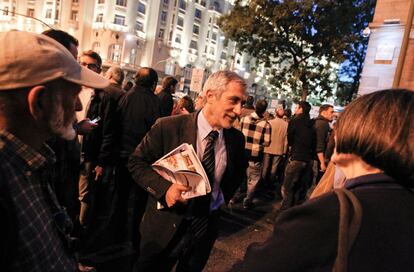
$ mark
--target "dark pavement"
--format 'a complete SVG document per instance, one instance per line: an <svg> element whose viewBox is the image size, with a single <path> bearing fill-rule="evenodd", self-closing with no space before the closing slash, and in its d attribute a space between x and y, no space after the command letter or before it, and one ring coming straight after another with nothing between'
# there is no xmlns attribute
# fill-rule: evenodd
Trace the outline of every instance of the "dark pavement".
<svg viewBox="0 0 414 272"><path fill-rule="evenodd" d="M280 205L280 201L272 200L259 194L254 201L254 208L247 210L242 208L242 203L236 203L230 208L224 207L222 210L220 233L204 271L213 272L227 271L237 262L242 260L247 247L251 244L257 242L262 242L273 232L273 225L266 220L271 218L271 213L274 209ZM129 272L131 262L136 254L132 249L132 245L128 242L123 244L117 244L105 247L97 252L94 251L82 254L82 258L86 264L92 265L96 267L98 272L116 271L117 272Z"/></svg>
<svg viewBox="0 0 414 272"><path fill-rule="evenodd" d="M223 208L221 231L204 271L213 272L227 271L237 262L243 259L246 250L249 245L256 242L263 242L273 232L273 225L267 221L271 216L274 206L279 207L281 201L270 200L260 196L254 200L255 208L248 210L243 209L242 204L238 203L234 204L231 209Z"/></svg>

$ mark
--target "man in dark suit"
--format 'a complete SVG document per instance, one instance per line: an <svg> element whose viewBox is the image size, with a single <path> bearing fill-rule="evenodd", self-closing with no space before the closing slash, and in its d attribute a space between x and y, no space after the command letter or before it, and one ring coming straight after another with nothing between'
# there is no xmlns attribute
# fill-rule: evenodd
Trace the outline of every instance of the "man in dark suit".
<svg viewBox="0 0 414 272"><path fill-rule="evenodd" d="M201 271L207 262L209 255L218 233L218 209L224 202L228 202L245 176L247 164L244 158L244 137L242 133L232 127L232 123L239 117L246 87L243 79L233 72L227 71L220 71L211 75L204 85L202 94L206 103L202 110L189 115L182 115L158 119L155 124L129 159L129 169L133 178L150 196L148 200L144 217L141 223L141 243L140 258L136 266L136 271L170 271L177 262L176 271ZM212 190L209 194L186 201L182 197L182 193L190 188L183 185L170 183L159 175L151 168L151 164L178 146L183 143L188 143L193 145L209 177ZM157 210L157 202L162 203L165 209Z"/></svg>

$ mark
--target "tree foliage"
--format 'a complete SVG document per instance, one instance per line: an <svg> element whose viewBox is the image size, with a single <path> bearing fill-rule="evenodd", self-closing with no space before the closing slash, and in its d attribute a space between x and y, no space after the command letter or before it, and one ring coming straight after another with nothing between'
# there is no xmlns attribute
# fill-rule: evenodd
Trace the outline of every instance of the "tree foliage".
<svg viewBox="0 0 414 272"><path fill-rule="evenodd" d="M331 65L344 61L344 52L351 50L348 46L359 39L354 31L354 19L359 13L357 1L317 0L255 0L245 1L237 0L233 10L227 15L222 17L219 23L227 38L236 42L238 48L256 58L258 62L263 64L270 69L270 76L269 81L276 92L281 93L289 92L291 96L305 100L309 93L323 98L331 95L332 89L337 80L337 65Z"/></svg>
<svg viewBox="0 0 414 272"><path fill-rule="evenodd" d="M363 34L363 32L372 20L374 14L376 2L375 0L361 0L355 1L355 5L359 7L359 12L354 20L353 29L353 33L356 33L355 38L348 46L344 53L344 56L346 60L339 70L339 77L348 79L343 82L339 82L339 84L336 96L339 103L340 104L344 105L348 103L355 97L358 90L368 44L368 36Z"/></svg>

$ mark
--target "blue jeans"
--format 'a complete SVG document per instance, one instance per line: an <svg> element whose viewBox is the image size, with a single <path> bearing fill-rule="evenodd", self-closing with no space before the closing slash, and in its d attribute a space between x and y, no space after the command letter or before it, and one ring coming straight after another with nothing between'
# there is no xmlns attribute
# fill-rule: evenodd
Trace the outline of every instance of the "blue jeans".
<svg viewBox="0 0 414 272"><path fill-rule="evenodd" d="M279 165L282 161L282 157L281 155L277 155L269 154L265 153L264 156L263 162L262 175L261 177L264 182L265 186L274 189L274 186L276 182L276 178ZM281 180L279 176L279 181Z"/></svg>
<svg viewBox="0 0 414 272"><path fill-rule="evenodd" d="M262 168L261 162L248 161L247 176L247 193L246 198L250 200L252 199L257 185L259 181L261 176Z"/></svg>

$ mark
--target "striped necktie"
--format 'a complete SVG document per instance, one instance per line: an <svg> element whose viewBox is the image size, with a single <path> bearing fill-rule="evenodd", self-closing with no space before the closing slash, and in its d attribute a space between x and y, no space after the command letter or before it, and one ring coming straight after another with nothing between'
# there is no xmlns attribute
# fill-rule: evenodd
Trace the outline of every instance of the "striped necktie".
<svg viewBox="0 0 414 272"><path fill-rule="evenodd" d="M194 200L192 204L196 206L196 210L192 210L194 206L189 209L193 211L192 212L196 211L195 216L192 220L189 227L194 238L198 239L203 236L206 232L208 227L208 223L209 217L208 215L210 206L211 194L208 195ZM215 144L219 134L217 131L212 130L206 137L207 141L206 147L203 155L202 162L201 162L209 180L211 188L213 188L215 177L215 154L214 150ZM200 209L201 213L197 213L197 208ZM197 206L196 202L199 201Z"/></svg>
<svg viewBox="0 0 414 272"><path fill-rule="evenodd" d="M211 187L213 187L215 178L215 150L214 152L215 143L219 135L218 131L216 131L212 130L206 137L207 141L206 147L203 155L202 164L209 180Z"/></svg>

